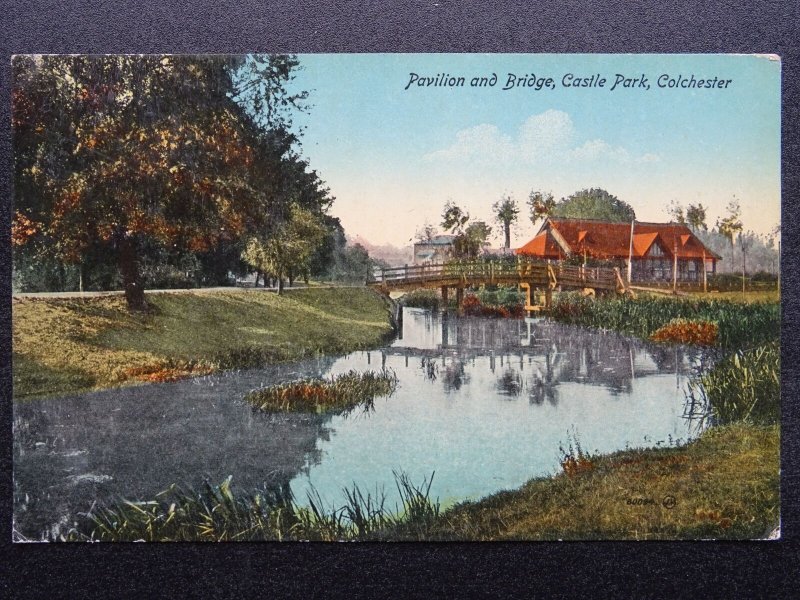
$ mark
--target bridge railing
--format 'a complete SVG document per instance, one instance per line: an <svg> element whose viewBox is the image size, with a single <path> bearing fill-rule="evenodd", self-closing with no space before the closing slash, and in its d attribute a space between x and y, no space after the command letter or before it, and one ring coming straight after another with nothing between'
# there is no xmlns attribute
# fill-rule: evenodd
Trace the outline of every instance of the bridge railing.
<svg viewBox="0 0 800 600"><path fill-rule="evenodd" d="M457 278L467 284L471 282L484 283L500 279L513 279L569 287L593 287L613 289L618 286L619 276L615 269L604 267L587 267L548 262L541 260L519 258L516 262L483 260L414 265L382 269L376 268L367 283L372 284L397 285L451 280Z"/></svg>

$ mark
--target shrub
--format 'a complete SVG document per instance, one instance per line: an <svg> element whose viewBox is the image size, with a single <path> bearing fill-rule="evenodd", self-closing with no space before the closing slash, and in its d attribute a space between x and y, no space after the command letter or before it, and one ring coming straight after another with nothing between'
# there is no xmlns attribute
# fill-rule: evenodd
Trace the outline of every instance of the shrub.
<svg viewBox="0 0 800 600"><path fill-rule="evenodd" d="M402 296L400 302L403 306L416 308L420 308L432 310L437 310L440 306L440 300L439 295L435 290L415 290Z"/></svg>

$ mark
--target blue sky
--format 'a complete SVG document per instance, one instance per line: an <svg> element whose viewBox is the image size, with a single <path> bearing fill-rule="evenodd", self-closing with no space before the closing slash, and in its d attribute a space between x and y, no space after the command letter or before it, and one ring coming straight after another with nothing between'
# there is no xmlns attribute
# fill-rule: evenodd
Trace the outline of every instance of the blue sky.
<svg viewBox="0 0 800 600"><path fill-rule="evenodd" d="M683 204L702 202L708 209L708 221L711 226L735 194L742 206L744 227L765 234L780 221L780 62L769 57L725 55L670 55L341 54L299 56L302 67L294 85L310 91L311 110L294 121L306 128L301 149L337 198L331 213L339 217L349 235L360 235L374 243L406 244L426 221L437 225L445 202L453 199L477 219L492 221L491 204L507 193L523 206L531 190L550 191L558 198L587 187L603 187L634 207L640 220L667 221L666 207L673 198ZM726 89L659 88L657 79L662 75L732 80ZM464 87L406 87L412 73L431 78L441 73L465 77ZM508 73L554 79L554 89L515 88L503 91ZM598 74L607 79L605 88L567 88L561 82L566 73L582 78ZM617 74L633 79L645 75L651 89L611 89ZM534 229L528 218L521 218L511 245L521 245L533 235ZM470 88L471 77L498 75L495 87Z"/></svg>

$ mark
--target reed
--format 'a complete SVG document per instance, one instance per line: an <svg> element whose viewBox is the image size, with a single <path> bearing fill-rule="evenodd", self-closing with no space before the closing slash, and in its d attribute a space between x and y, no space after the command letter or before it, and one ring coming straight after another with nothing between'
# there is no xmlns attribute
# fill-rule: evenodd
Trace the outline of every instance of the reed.
<svg viewBox="0 0 800 600"><path fill-rule="evenodd" d="M392 471L402 503L393 510L387 509L385 495L380 491L365 494L357 485L344 490L345 503L338 507L325 503L316 489L312 488L307 494L308 506L299 506L291 496L276 495L261 491L250 495L232 492L230 477L217 487L207 483L199 490L187 489L174 485L157 495L153 500L137 502L121 499L107 506L95 505L86 513L78 515L76 526L52 541L336 541L382 539L402 533L405 538L422 539L440 516L439 502L430 500L430 491L433 475L417 486L406 473Z"/></svg>
<svg viewBox="0 0 800 600"><path fill-rule="evenodd" d="M376 397L391 395L396 389L398 378L393 371L384 369L379 372L368 371L362 373L352 370L344 374L325 379L307 379L264 388L250 392L244 399L259 409L270 412L290 411L295 412L345 412L360 406L370 409Z"/></svg>
<svg viewBox="0 0 800 600"><path fill-rule="evenodd" d="M728 351L754 347L763 343L778 339L780 335L780 305L776 303L762 303L744 304L727 301L649 297L641 297L637 299L617 298L592 300L575 293L564 293L554 299L551 315L556 320L574 324L615 330L647 338L674 319L681 319L714 323L718 328L716 345Z"/></svg>
<svg viewBox="0 0 800 600"><path fill-rule="evenodd" d="M736 352L723 359L707 372L691 380L688 388L687 417L702 421L708 420L715 425L722 425L738 422L743 422L761 425L770 425L778 422L780 415L780 348L778 342L771 342L750 350Z"/></svg>

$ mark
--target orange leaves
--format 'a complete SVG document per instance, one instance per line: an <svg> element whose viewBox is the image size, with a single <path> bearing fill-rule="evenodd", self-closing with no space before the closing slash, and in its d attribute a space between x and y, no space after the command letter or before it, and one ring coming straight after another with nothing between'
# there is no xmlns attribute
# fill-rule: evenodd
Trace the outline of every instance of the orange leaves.
<svg viewBox="0 0 800 600"><path fill-rule="evenodd" d="M680 319L674 319L660 328L649 337L653 341L678 343L687 344L694 344L702 346L711 346L715 344L718 336L718 324L706 321Z"/></svg>
<svg viewBox="0 0 800 600"><path fill-rule="evenodd" d="M158 363L125 369L123 372L123 379L132 379L145 382L155 382L159 383L176 381L194 376L210 374L214 370L210 366L188 362L175 362L174 364L162 363Z"/></svg>
<svg viewBox="0 0 800 600"><path fill-rule="evenodd" d="M12 223L12 246L22 246L39 231L42 225L31 220L23 214L18 211L16 211Z"/></svg>

